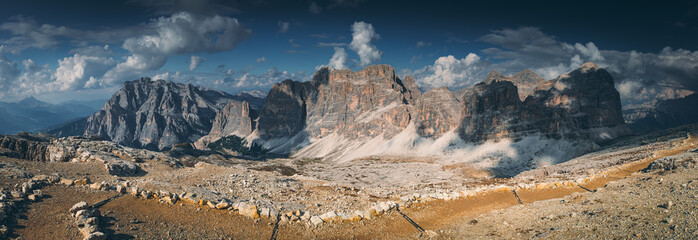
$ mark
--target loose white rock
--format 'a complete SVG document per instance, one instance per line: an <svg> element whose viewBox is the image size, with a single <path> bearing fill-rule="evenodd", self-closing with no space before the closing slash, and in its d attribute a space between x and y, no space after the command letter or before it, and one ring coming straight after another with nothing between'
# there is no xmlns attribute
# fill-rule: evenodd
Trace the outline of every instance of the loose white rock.
<svg viewBox="0 0 698 240"><path fill-rule="evenodd" d="M320 217L316 216L312 216L310 219L310 221L312 224L317 226L318 225L323 223L324 222Z"/></svg>
<svg viewBox="0 0 698 240"><path fill-rule="evenodd" d="M77 203L71 207L72 208L68 211L72 214L74 214L81 210L85 210L86 209L89 207L88 203L84 201Z"/></svg>

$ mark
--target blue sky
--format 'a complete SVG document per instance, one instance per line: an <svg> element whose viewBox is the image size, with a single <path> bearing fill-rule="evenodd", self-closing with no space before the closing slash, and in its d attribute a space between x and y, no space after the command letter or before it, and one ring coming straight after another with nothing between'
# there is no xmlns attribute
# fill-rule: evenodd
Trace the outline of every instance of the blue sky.
<svg viewBox="0 0 698 240"><path fill-rule="evenodd" d="M108 98L123 82L145 76L211 87L231 93L253 90L267 90L275 83L285 79L306 80L321 66L359 70L368 64L391 64L401 76L413 75L423 90L444 86L454 89L466 87L481 81L488 72L496 70L509 75L527 68L548 79L576 68L584 62L592 61L612 72L625 105L684 96L698 90L698 1L648 2L612 2L595 1L479 2L433 1L427 2L338 0L296 1L139 0L123 1L45 1L27 0L7 3L0 13L0 101L14 101L30 95L49 102Z"/></svg>

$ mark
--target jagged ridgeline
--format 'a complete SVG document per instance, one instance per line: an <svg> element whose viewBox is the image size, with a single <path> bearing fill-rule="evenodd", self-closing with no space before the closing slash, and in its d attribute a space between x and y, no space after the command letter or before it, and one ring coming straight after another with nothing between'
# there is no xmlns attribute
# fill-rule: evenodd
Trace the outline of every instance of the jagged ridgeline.
<svg viewBox="0 0 698 240"><path fill-rule="evenodd" d="M163 150L171 148L174 144L183 143L192 143L210 132L217 113L227 105L244 103L247 108L259 108L264 99L247 94L232 95L219 91L195 86L188 84L175 83L161 80L154 81L149 78L143 78L139 80L126 82L122 88L112 96L100 111L86 118L47 132L60 137L72 135L99 136L125 146L155 150Z"/></svg>
<svg viewBox="0 0 698 240"><path fill-rule="evenodd" d="M155 81L146 78L125 83L123 88L112 97L99 112L71 126L73 130L53 131L57 133L78 132L82 135L96 135L127 146L163 150L177 143L188 142L201 149L225 146L243 151L245 147L256 146L276 154L290 154L297 157L315 157L347 160L374 155L456 155L461 153L456 150L488 142L516 142L533 137L546 140L566 141L580 147L572 155L591 149L597 143L629 134L630 130L624 125L619 94L609 73L591 63L586 63L578 69L551 80L544 80L528 69L508 77L496 72L490 73L484 81L473 86L453 92L446 88L438 88L422 93L412 77L399 78L390 65L371 65L360 71L321 69L307 82L288 80L275 84L263 100L250 95L236 96L209 89L159 80Z"/></svg>

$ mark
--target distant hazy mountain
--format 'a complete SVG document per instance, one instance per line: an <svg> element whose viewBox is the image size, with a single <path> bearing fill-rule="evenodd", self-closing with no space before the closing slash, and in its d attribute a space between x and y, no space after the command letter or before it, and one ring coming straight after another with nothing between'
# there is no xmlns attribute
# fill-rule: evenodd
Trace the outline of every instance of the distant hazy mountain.
<svg viewBox="0 0 698 240"><path fill-rule="evenodd" d="M44 102L30 96L18 102L0 102L0 134L12 134L24 131L28 132L32 132L40 130L75 119L87 116L99 110L86 102L66 102L58 104L52 104Z"/></svg>
<svg viewBox="0 0 698 240"><path fill-rule="evenodd" d="M665 129L698 122L698 106L698 94L694 94L681 98L664 100L642 105L633 105L625 106L623 110L624 117L629 127L635 131L642 132L654 130Z"/></svg>

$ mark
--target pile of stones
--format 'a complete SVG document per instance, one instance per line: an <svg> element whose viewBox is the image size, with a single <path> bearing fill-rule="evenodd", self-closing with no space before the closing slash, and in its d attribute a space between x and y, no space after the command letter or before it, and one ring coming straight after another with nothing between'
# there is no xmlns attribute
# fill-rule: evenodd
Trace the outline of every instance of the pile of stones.
<svg viewBox="0 0 698 240"><path fill-rule="evenodd" d="M76 204L70 208L69 212L74 219L77 226L80 230L81 234L84 236L84 240L103 240L107 238L106 234L100 231L99 222L101 215L100 211L98 209L89 207L88 203L83 201Z"/></svg>

